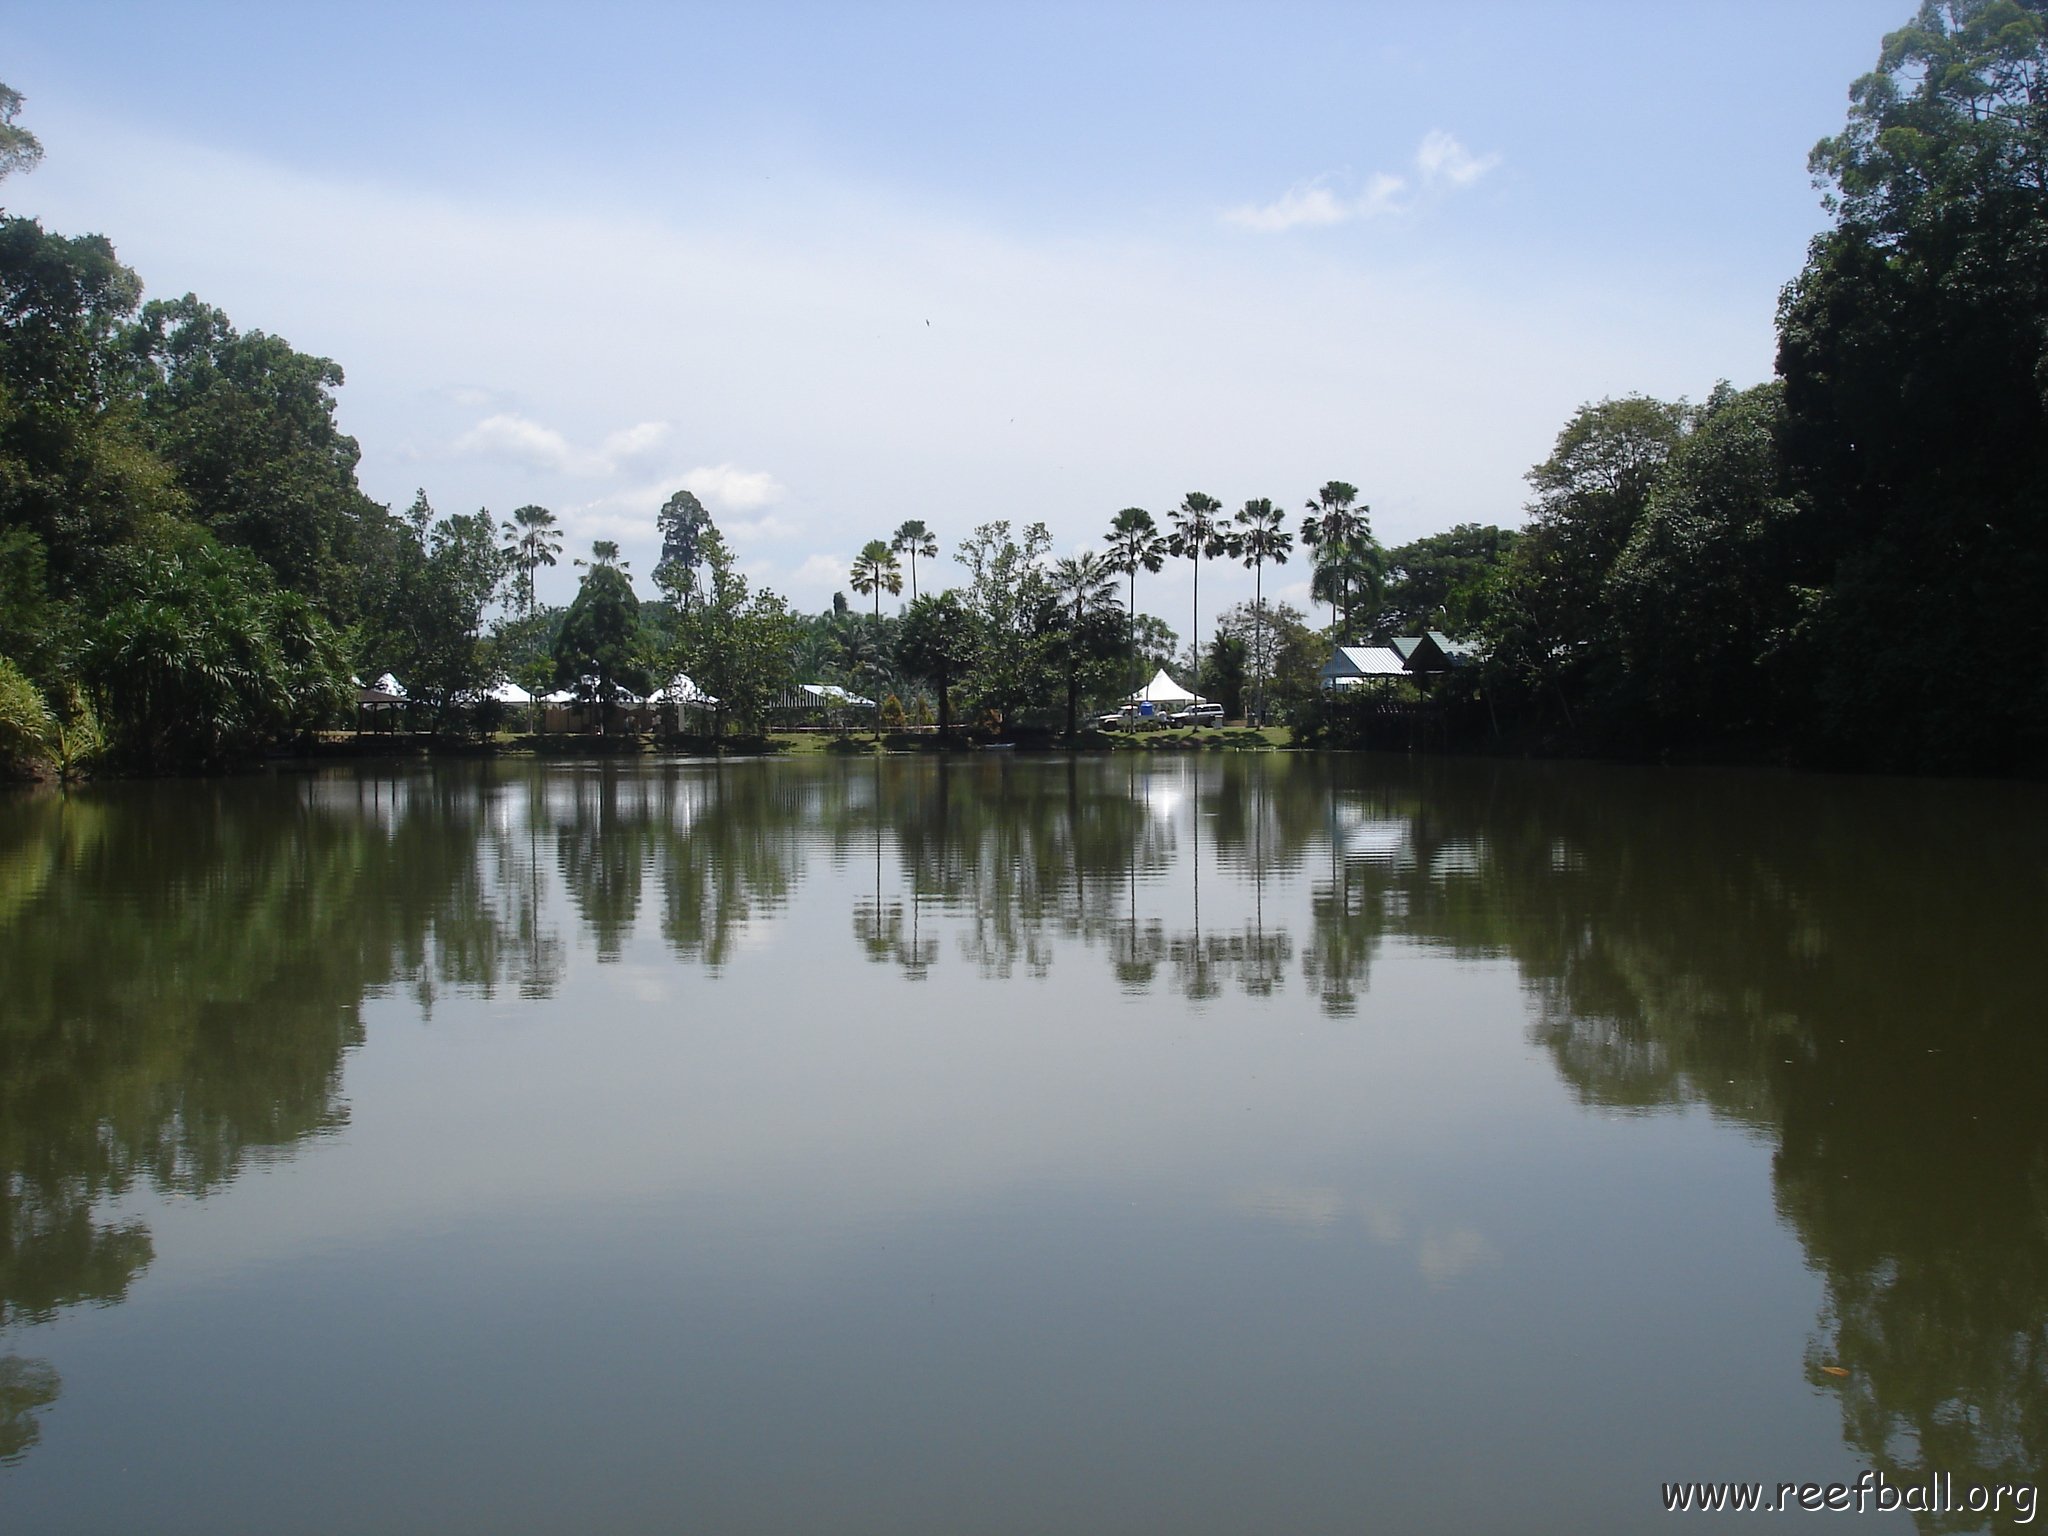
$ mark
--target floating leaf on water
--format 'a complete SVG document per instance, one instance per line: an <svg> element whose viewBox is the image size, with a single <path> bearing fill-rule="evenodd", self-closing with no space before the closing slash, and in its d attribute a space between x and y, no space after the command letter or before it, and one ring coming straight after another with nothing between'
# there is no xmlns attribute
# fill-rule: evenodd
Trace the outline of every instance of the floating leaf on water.
<svg viewBox="0 0 2048 1536"><path fill-rule="evenodd" d="M1826 1374L1836 1377L1845 1378L1852 1374L1849 1369L1836 1365L1823 1365L1820 1369Z"/></svg>

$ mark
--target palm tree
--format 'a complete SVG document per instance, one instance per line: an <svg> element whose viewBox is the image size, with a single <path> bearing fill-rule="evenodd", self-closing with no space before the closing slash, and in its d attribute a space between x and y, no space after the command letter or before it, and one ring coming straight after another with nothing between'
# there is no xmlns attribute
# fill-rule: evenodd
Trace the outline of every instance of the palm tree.
<svg viewBox="0 0 2048 1536"><path fill-rule="evenodd" d="M1264 714L1264 676L1262 574L1263 564L1269 560L1276 565L1285 563L1293 546L1292 536L1284 529L1285 514L1266 497L1247 501L1234 520L1243 532L1238 535L1244 563L1255 569L1255 638L1253 655L1255 708L1262 722Z"/></svg>
<svg viewBox="0 0 2048 1536"><path fill-rule="evenodd" d="M1312 597L1331 603L1334 611L1341 602L1348 642L1356 606L1361 598L1369 602L1377 613L1384 588L1385 551L1368 531L1321 547L1311 587Z"/></svg>
<svg viewBox="0 0 2048 1536"><path fill-rule="evenodd" d="M1057 561L1052 572L1053 585L1063 607L1071 606L1072 617L1077 623L1089 614L1114 608L1114 578L1118 570L1111 562L1093 551L1085 551L1078 556Z"/></svg>
<svg viewBox="0 0 2048 1536"><path fill-rule="evenodd" d="M1089 550L1077 556L1057 561L1051 574L1052 585L1067 624L1056 645L1065 672L1067 704L1067 737L1072 738L1076 729L1080 669L1086 660L1103 653L1093 648L1107 640L1109 648L1114 646L1114 630L1107 627L1116 612L1114 589L1116 570L1105 558Z"/></svg>
<svg viewBox="0 0 2048 1536"><path fill-rule="evenodd" d="M1307 504L1308 517L1304 521L1301 534L1304 545L1318 552L1317 563L1319 571L1334 558L1340 546L1370 525L1366 522L1369 506L1352 510L1358 495L1357 487L1335 480L1325 484ZM1332 590L1344 597L1345 625L1349 624L1348 588L1340 581ZM1336 622L1338 601L1334 596L1331 600L1333 626ZM1340 640L1349 638L1340 634Z"/></svg>
<svg viewBox="0 0 2048 1536"><path fill-rule="evenodd" d="M587 561L580 558L574 561L575 565L593 570L615 567L623 571L627 569L627 563L619 560L619 544L610 540L595 540L592 545L591 559Z"/></svg>
<svg viewBox="0 0 2048 1536"><path fill-rule="evenodd" d="M555 514L543 507L529 504L516 509L510 518L501 525L508 553L518 576L515 589L530 619L536 605L535 576L540 566L555 567L561 550L561 538Z"/></svg>
<svg viewBox="0 0 2048 1536"><path fill-rule="evenodd" d="M1194 582L1192 627L1193 679L1190 686L1199 701L1199 569L1203 560L1227 553L1235 554L1236 540L1225 532L1216 516L1222 504L1213 496L1197 491L1188 493L1179 507L1169 514L1175 530L1168 540L1168 548L1176 558L1184 556L1194 561Z"/></svg>
<svg viewBox="0 0 2048 1536"><path fill-rule="evenodd" d="M903 582L898 562L888 543L879 539L868 541L855 560L849 578L851 588L864 595L873 594L875 619L879 623L879 597L885 589L892 595L900 594Z"/></svg>
<svg viewBox="0 0 2048 1536"><path fill-rule="evenodd" d="M893 552L908 555L910 560L910 581L912 601L917 599L916 562L920 556L936 561L940 552L936 539L921 520L911 519L901 524L893 537L890 547Z"/></svg>
<svg viewBox="0 0 2048 1536"><path fill-rule="evenodd" d="M1107 541L1107 563L1112 570L1125 573L1130 581L1128 617L1133 658L1137 657L1135 594L1135 576L1140 567L1155 574L1161 570L1166 552L1166 540L1158 531L1150 513L1143 508L1129 507L1116 514Z"/></svg>

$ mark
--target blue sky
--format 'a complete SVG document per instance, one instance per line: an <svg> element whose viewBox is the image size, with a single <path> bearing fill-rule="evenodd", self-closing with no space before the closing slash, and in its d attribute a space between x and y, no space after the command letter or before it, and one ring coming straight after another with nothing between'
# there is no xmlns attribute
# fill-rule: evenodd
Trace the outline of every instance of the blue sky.
<svg viewBox="0 0 2048 1536"><path fill-rule="evenodd" d="M442 511L542 502L563 515L574 545L617 537L640 576L654 564L653 509L679 484L702 494L753 573L811 609L825 604L859 545L918 515L947 545L987 518L1047 521L1062 553L1095 541L1121 506L1165 512L1189 489L1298 507L1325 478L1358 483L1388 544L1468 521L1518 522L1527 471L1577 404L1611 394L1691 395L1769 376L1774 300L1824 219L1804 161L1910 2L1379 5L119 6L74 3L10 16L4 69L48 158L5 188L7 206L65 232L105 232L159 297L189 291L346 368L340 417L362 443L364 488L400 508L420 486ZM1185 571L1140 583L1140 604L1188 630ZM1202 581L1204 622L1251 581L1212 566ZM1307 573L1297 559L1277 586L1303 604Z"/></svg>

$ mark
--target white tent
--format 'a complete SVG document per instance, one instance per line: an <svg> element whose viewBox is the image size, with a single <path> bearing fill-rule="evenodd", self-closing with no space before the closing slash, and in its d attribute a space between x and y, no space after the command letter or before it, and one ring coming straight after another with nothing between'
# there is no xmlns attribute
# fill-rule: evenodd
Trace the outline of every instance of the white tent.
<svg viewBox="0 0 2048 1536"><path fill-rule="evenodd" d="M500 683L491 689L487 696L492 700L503 704L517 706L531 705L534 701L533 696L517 684L508 681Z"/></svg>
<svg viewBox="0 0 2048 1536"><path fill-rule="evenodd" d="M647 702L655 704L672 704L684 706L715 707L719 700L705 692L686 674L679 673L666 684L648 696Z"/></svg>
<svg viewBox="0 0 2048 1536"><path fill-rule="evenodd" d="M406 690L391 672L386 672L377 679L373 687L398 699L404 699L408 697Z"/></svg>
<svg viewBox="0 0 2048 1536"><path fill-rule="evenodd" d="M1156 706L1183 707L1192 704L1206 702L1176 683L1162 668L1149 683L1129 696L1127 702L1134 705L1150 701Z"/></svg>

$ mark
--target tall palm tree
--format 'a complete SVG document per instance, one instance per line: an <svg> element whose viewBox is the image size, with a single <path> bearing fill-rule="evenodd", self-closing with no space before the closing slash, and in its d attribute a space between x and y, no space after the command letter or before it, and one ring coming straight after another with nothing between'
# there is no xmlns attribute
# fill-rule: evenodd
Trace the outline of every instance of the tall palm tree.
<svg viewBox="0 0 2048 1536"><path fill-rule="evenodd" d="M1294 544L1285 527L1285 514L1267 498L1248 500L1236 515L1235 521L1241 531L1238 536L1243 562L1255 570L1255 638L1253 655L1255 708L1262 721L1264 713L1264 677L1262 573L1264 563L1285 564Z"/></svg>
<svg viewBox="0 0 2048 1536"><path fill-rule="evenodd" d="M541 506L529 504L516 509L510 518L501 525L508 553L518 574L515 590L530 619L536 605L535 576L540 566L555 567L561 551L562 541L555 514Z"/></svg>
<svg viewBox="0 0 2048 1536"><path fill-rule="evenodd" d="M1174 530L1167 543L1172 556L1190 558L1194 563L1193 617L1192 622L1193 679L1190 686L1199 700L1199 569L1204 560L1235 551L1236 540L1227 533L1216 515L1221 509L1221 502L1208 494L1197 491L1188 493L1181 504L1169 514Z"/></svg>
<svg viewBox="0 0 2048 1536"><path fill-rule="evenodd" d="M1135 593L1135 577L1140 567L1155 574L1161 570L1167 550L1165 537L1159 533L1150 513L1143 508L1129 507L1116 514L1107 541L1107 562L1111 569L1125 573L1129 579L1128 619L1133 659L1137 657ZM1137 679L1141 685L1146 680L1141 676Z"/></svg>
<svg viewBox="0 0 2048 1536"><path fill-rule="evenodd" d="M887 541L876 539L868 542L856 558L849 576L850 585L857 592L874 597L874 617L879 622L879 597L884 589L892 595L900 594L903 583L899 564Z"/></svg>
<svg viewBox="0 0 2048 1536"><path fill-rule="evenodd" d="M901 523L890 544L892 552L909 555L910 564L910 582L912 601L917 599L916 563L919 556L936 561L940 552L936 539L922 520L911 519Z"/></svg>
<svg viewBox="0 0 2048 1536"><path fill-rule="evenodd" d="M1368 526L1369 507L1353 508L1358 496L1357 487L1335 480L1325 484L1307 504L1308 517L1304 521L1301 534L1303 544L1316 551L1318 571L1335 558L1342 544ZM1345 626L1349 623L1348 588L1339 580L1333 590L1344 596ZM1336 624L1339 601L1332 597L1332 624ZM1350 637L1340 634L1340 641Z"/></svg>

